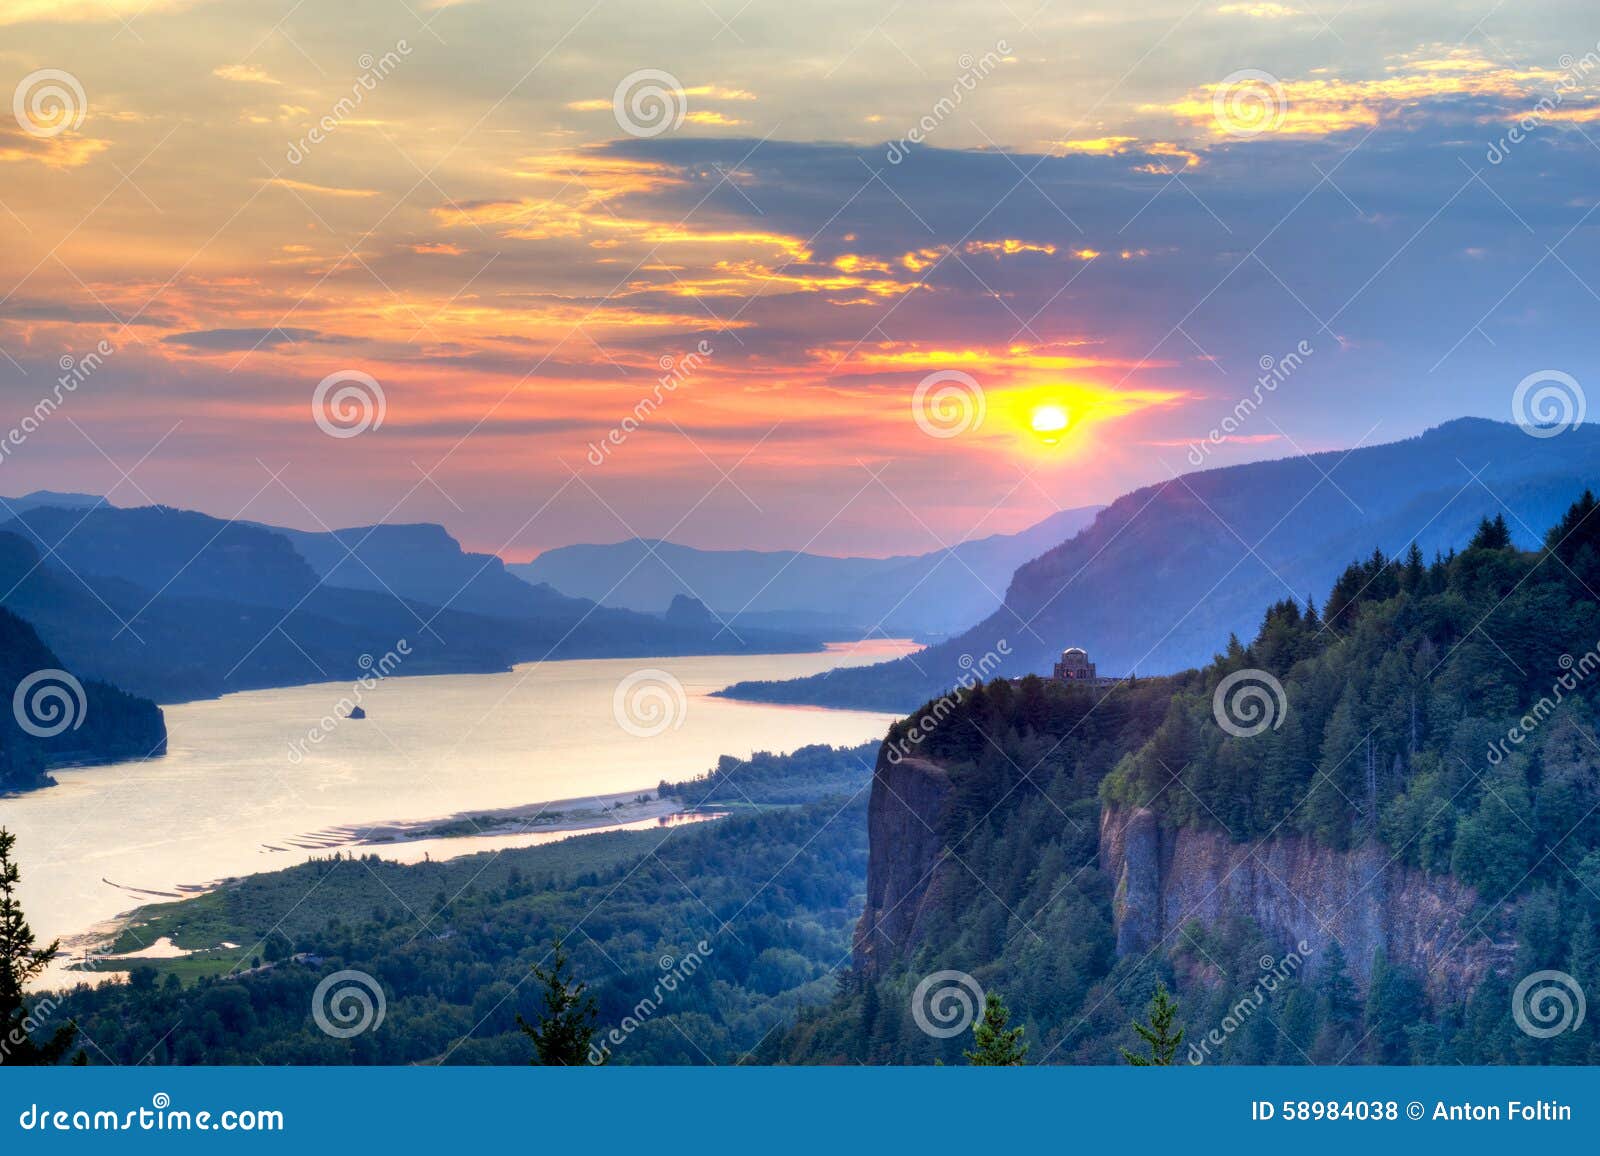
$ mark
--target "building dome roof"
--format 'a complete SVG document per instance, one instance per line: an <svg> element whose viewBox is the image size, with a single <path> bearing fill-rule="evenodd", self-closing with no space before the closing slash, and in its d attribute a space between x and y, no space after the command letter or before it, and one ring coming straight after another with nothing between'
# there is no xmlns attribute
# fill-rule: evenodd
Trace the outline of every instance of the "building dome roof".
<svg viewBox="0 0 1600 1156"><path fill-rule="evenodd" d="M1065 658L1069 656L1081 656L1087 658L1087 651L1079 647L1069 647L1062 652L1062 657Z"/></svg>

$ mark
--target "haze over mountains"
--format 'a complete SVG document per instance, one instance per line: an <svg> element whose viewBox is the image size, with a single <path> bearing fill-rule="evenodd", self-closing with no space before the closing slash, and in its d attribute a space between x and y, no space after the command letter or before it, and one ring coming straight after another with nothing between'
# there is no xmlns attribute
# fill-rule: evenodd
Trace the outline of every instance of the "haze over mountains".
<svg viewBox="0 0 1600 1156"><path fill-rule="evenodd" d="M840 632L835 637L883 634L924 638L964 630L999 607L1002 594L1016 568L1087 527L1103 506L1063 509L1022 532L987 536L928 553L881 558L828 556L795 551L702 550L663 541L634 538L610 545L577 545L548 550L531 562L508 567L512 574L608 605L659 613L678 596L698 598L734 627L745 625Z"/></svg>
<svg viewBox="0 0 1600 1156"><path fill-rule="evenodd" d="M991 673L1045 672L1065 645L1087 646L1103 674L1161 674L1205 662L1221 637L1253 634L1260 607L1285 597L1321 599L1350 557L1403 551L1414 539L1427 554L1462 543L1483 514L1505 513L1516 541L1526 547L1600 471L1600 427L1586 426L1537 442L1511 424L1462 418L1400 442L1186 474L1126 495L1109 507L1065 510L1021 534L992 536L926 555L885 559L837 558L795 552L709 551L641 540L552 550L528 565L507 566L496 556L466 552L442 527L422 524L362 527L317 533L234 522L165 507L118 508L91 495L39 493L5 501L0 522L0 603L30 623L68 669L165 703L245 689L356 677L363 655L377 657L408 641L405 674L492 671L535 659L797 651L868 631L950 638L906 659L789 683L740 685L729 695L801 703L907 709L951 687L980 655L995 654Z"/></svg>
<svg viewBox="0 0 1600 1156"><path fill-rule="evenodd" d="M1397 442L1186 474L1124 495L1099 515L1090 527L1016 570L1002 608L956 638L900 660L783 683L742 683L727 694L770 701L907 710L948 690L979 656L996 654L995 674L1044 673L1069 644L1087 647L1103 675L1167 673L1206 663L1227 636L1253 637L1264 606L1285 598L1322 600L1351 558L1369 555L1376 546L1393 556L1415 541L1427 556L1463 544L1483 515L1504 514L1517 545L1530 548L1582 490L1600 480L1600 425L1581 425L1556 437L1536 439L1515 425L1465 417ZM995 653L1003 640L1009 657Z"/></svg>
<svg viewBox="0 0 1600 1156"><path fill-rule="evenodd" d="M0 603L33 625L68 669L167 704L247 689L353 678L404 640L409 649L399 674L488 672L535 659L812 650L817 639L756 629L729 633L713 621L662 618L598 606L511 578L496 557L466 554L440 527L395 526L318 535L223 520L167 507L117 508L91 496L32 496L0 506L10 517L0 521Z"/></svg>

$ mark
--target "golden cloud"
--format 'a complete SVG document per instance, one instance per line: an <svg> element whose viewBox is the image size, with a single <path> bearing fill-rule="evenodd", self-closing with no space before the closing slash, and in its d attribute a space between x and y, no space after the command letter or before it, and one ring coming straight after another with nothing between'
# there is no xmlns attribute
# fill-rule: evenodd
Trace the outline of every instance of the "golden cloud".
<svg viewBox="0 0 1600 1156"><path fill-rule="evenodd" d="M237 83L257 84L275 86L281 83L263 69L252 65L237 64L214 68L213 75L219 78Z"/></svg>
<svg viewBox="0 0 1600 1156"><path fill-rule="evenodd" d="M1388 66L1388 76L1363 80L1317 77L1280 81L1263 75L1199 87L1172 104L1143 106L1145 111L1164 111L1189 122L1216 138L1243 135L1318 137L1360 128L1370 128L1406 109L1431 100L1452 97L1497 97L1512 101L1521 101L1560 82L1563 74L1545 69L1508 67L1459 48L1438 56L1410 59ZM1246 102L1262 117L1242 132L1217 110L1231 100Z"/></svg>

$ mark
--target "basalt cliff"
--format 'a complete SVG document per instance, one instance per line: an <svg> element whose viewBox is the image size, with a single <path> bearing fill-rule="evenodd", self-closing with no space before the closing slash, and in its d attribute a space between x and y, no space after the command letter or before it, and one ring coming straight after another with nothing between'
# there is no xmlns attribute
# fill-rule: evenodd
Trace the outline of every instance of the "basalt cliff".
<svg viewBox="0 0 1600 1156"><path fill-rule="evenodd" d="M1117 956L1157 955L1175 946L1185 924L1214 925L1230 919L1247 918L1286 949L1309 944L1308 971L1316 975L1316 951L1336 938L1342 947L1357 987L1365 990L1380 953L1415 970L1435 1000L1464 1000L1490 972L1507 970L1517 947L1505 932L1507 911L1485 921L1475 889L1447 875L1432 876L1398 863L1393 852L1380 845L1337 851L1300 834L1285 833L1252 843L1237 843L1219 829L1167 827L1152 809L1105 806L1100 815L1097 866L1109 891ZM920 758L879 759L867 814L870 846L866 906L855 935L855 967L866 975L881 975L924 943L927 922L952 871L962 870L942 836L953 796L952 777L936 763Z"/></svg>

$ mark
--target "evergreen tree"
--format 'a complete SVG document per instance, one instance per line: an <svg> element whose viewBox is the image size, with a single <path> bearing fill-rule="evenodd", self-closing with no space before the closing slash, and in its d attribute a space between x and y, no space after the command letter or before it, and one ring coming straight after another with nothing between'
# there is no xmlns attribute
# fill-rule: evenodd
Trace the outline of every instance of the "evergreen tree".
<svg viewBox="0 0 1600 1156"><path fill-rule="evenodd" d="M1159 983L1148 1009L1149 1027L1134 1020L1133 1027L1149 1048L1150 1056L1141 1056L1125 1048L1121 1052L1127 1062L1134 1066L1171 1066L1184 1037L1184 1029L1180 1027L1173 1031L1179 1006L1169 995L1164 983Z"/></svg>
<svg viewBox="0 0 1600 1156"><path fill-rule="evenodd" d="M566 974L569 962L561 937L557 937L553 943L551 968L534 965L533 974L544 985L543 1008L535 1024L530 1024L518 1013L517 1024L533 1041L536 1053L535 1064L547 1066L576 1066L588 1061L598 1013L595 998L587 993L587 984Z"/></svg>
<svg viewBox="0 0 1600 1156"><path fill-rule="evenodd" d="M23 995L26 985L38 976L59 951L59 939L42 948L35 947L35 937L25 918L15 894L21 871L11 858L16 836L0 827L0 1045L5 1047L0 1063L36 1066L57 1064L69 1050L78 1032L75 1022L57 1027L45 1043L36 1043L32 1036L39 1026L31 1017ZM74 1062L84 1062L81 1051Z"/></svg>
<svg viewBox="0 0 1600 1156"><path fill-rule="evenodd" d="M1497 514L1492 521L1486 517L1481 520L1474 536L1469 544L1469 549L1491 549L1496 550L1509 548L1511 544L1509 529L1503 515Z"/></svg>
<svg viewBox="0 0 1600 1156"><path fill-rule="evenodd" d="M992 991L986 994L984 1012L974 1031L976 1049L963 1053L971 1066L1020 1066L1025 1063L1028 1045L1021 1040L1025 1029L1021 1026L1008 1028L1009 1012L1000 996Z"/></svg>

